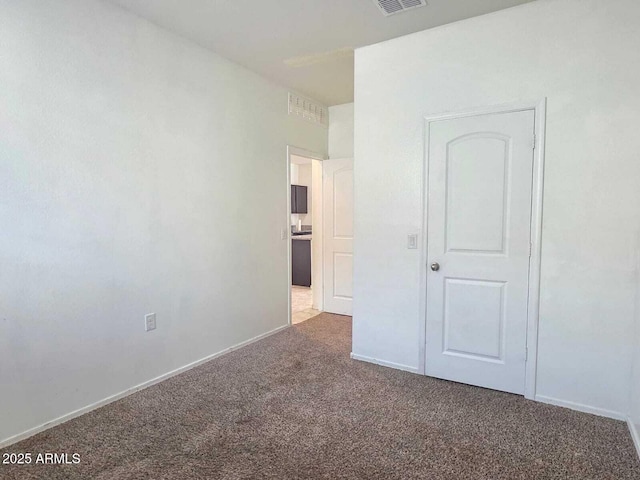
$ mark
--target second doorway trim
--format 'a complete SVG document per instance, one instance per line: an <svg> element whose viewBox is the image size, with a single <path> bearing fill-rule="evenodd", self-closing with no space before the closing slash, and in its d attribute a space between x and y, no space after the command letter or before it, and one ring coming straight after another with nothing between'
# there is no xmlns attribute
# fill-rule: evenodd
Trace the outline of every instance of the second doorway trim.
<svg viewBox="0 0 640 480"><path fill-rule="evenodd" d="M321 162L327 158L321 153L311 151L291 145L287 145L286 160L287 204L286 208L287 250L288 288L287 292L288 310L288 325L292 325L292 297L291 293L292 281L292 257L290 221L291 217L291 194L290 190L291 180L291 156L293 155L307 158ZM312 287L314 291L314 299L320 299L314 302L318 310L323 311L322 299L323 295L322 289L323 283L323 266L322 249L323 245L322 238L322 211L321 206L317 210L314 206L312 216L313 234L316 239L312 244L312 264L320 267L312 271ZM322 175L320 175L320 189L318 190L315 184L312 190L312 195L318 195L322 200ZM320 204L323 202L314 202Z"/></svg>

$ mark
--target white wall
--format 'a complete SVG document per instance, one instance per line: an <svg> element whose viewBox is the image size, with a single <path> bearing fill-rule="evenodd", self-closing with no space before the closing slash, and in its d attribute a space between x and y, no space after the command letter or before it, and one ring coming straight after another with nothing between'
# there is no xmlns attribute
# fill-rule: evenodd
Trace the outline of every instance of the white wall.
<svg viewBox="0 0 640 480"><path fill-rule="evenodd" d="M326 154L327 129L287 116L287 91L228 61L107 3L85 0L0 0L0 389L0 441L287 323L287 241L280 240L280 230L287 227L286 194L287 143ZM157 312L158 330L145 334L142 317L149 312ZM246 290L254 292L247 303Z"/></svg>
<svg viewBox="0 0 640 480"><path fill-rule="evenodd" d="M328 142L329 158L335 159L338 158L352 158L354 155L354 104L351 103L329 107L329 138Z"/></svg>
<svg viewBox="0 0 640 480"><path fill-rule="evenodd" d="M640 113L640 3L635 0L540 0L521 6L415 34L357 50L355 64L355 256L353 352L413 369L418 369L424 319L420 313L421 250L406 250L407 234L421 234L423 213L424 115L548 97L537 393L544 398L623 419L629 408L629 386L637 268L635 262L640 216L640 164L638 160Z"/></svg>
<svg viewBox="0 0 640 480"><path fill-rule="evenodd" d="M634 347L633 363L631 380L629 422L636 447L640 456L640 235L638 235L636 246L636 264L638 272L636 276L636 305L635 320L636 324L635 333L633 337Z"/></svg>

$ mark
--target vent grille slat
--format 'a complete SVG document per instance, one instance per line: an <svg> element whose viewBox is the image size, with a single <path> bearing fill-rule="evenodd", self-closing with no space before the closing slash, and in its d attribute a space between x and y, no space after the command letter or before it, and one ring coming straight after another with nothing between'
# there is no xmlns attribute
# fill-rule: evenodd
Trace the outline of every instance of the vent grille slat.
<svg viewBox="0 0 640 480"><path fill-rule="evenodd" d="M395 13L403 10L404 8L402 4L397 0L378 0L379 4L386 13L389 14Z"/></svg>
<svg viewBox="0 0 640 480"><path fill-rule="evenodd" d="M426 6L428 2L425 0L373 0L380 10L385 16L396 14L401 12L419 7Z"/></svg>
<svg viewBox="0 0 640 480"><path fill-rule="evenodd" d="M424 4L419 0L401 0L402 6L406 9L422 6Z"/></svg>
<svg viewBox="0 0 640 480"><path fill-rule="evenodd" d="M317 102L293 93L289 93L288 100L288 113L291 115L297 115L308 121L326 126L328 125L327 108Z"/></svg>

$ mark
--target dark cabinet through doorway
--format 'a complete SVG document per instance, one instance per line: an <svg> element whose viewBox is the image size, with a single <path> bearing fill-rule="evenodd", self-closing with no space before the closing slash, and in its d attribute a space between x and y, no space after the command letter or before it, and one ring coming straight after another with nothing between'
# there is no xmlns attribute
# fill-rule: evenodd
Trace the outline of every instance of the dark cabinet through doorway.
<svg viewBox="0 0 640 480"><path fill-rule="evenodd" d="M292 240L292 285L311 287L311 240Z"/></svg>
<svg viewBox="0 0 640 480"><path fill-rule="evenodd" d="M304 214L308 213L307 190L307 186L295 185L291 185L291 214Z"/></svg>

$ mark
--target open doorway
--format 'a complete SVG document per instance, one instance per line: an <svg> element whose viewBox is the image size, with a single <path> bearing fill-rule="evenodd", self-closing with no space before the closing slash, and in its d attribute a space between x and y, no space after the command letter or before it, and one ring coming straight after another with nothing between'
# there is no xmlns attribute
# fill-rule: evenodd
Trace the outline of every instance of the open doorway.
<svg viewBox="0 0 640 480"><path fill-rule="evenodd" d="M290 324L300 323L319 314L322 310L322 272L323 268L322 261L322 156L293 147L288 147L289 215L290 243L289 247L290 295Z"/></svg>

